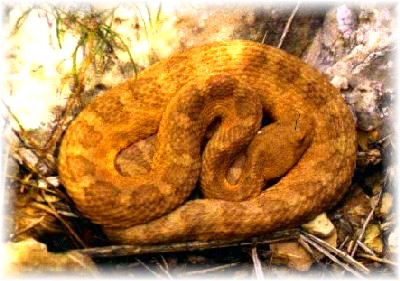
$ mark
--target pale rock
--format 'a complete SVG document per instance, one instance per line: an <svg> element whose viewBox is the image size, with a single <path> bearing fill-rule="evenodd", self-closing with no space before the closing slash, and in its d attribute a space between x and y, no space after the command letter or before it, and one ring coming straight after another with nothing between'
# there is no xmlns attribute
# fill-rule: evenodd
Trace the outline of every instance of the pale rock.
<svg viewBox="0 0 400 281"><path fill-rule="evenodd" d="M325 255L317 251L310 245L310 249L314 252L312 256L300 243L296 242L285 242L283 243L275 243L271 244L271 248L272 256L271 261L273 264L286 265L290 268L300 271L308 271L316 259L318 261L325 257ZM337 244L337 233L335 228L333 232L328 238L322 239L332 246L336 248Z"/></svg>
<svg viewBox="0 0 400 281"><path fill-rule="evenodd" d="M338 89L340 90L343 89L348 89L348 79L346 77L339 75L335 75L330 82L334 86Z"/></svg>
<svg viewBox="0 0 400 281"><path fill-rule="evenodd" d="M354 96L354 109L356 113L357 117L357 125L359 129L366 131L371 131L377 128L382 122L379 102L382 96L382 87L379 83L375 82L365 81L365 82L356 86L352 92Z"/></svg>
<svg viewBox="0 0 400 281"><path fill-rule="evenodd" d="M335 227L332 223L327 216L325 212L319 215L311 221L307 223L302 225L302 228L306 231L311 234L313 234L319 237L325 238L330 236L335 231Z"/></svg>
<svg viewBox="0 0 400 281"><path fill-rule="evenodd" d="M2 244L5 261L5 274L8 276L22 276L30 273L59 272L65 272L69 274L74 273L84 273L94 275L98 272L92 260L88 257L82 254L76 253L54 253L48 252L46 244L40 243L31 238L16 243L10 242Z"/></svg>
<svg viewBox="0 0 400 281"><path fill-rule="evenodd" d="M343 37L347 39L349 38L354 31L355 25L356 17L353 11L346 6L348 5L342 5L337 8L336 13L336 17L338 28L341 32Z"/></svg>

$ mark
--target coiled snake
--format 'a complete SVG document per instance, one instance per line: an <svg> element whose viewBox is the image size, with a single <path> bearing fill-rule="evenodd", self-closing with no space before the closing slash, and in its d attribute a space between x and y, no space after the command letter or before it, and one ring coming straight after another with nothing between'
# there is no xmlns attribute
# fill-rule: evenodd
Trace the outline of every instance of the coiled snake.
<svg viewBox="0 0 400 281"><path fill-rule="evenodd" d="M244 40L229 40L192 48L154 64L133 78L96 97L70 125L61 144L59 156L59 172L63 183L81 213L95 223L100 224L110 239L122 243L137 243L146 244L179 241L243 238L297 225L331 207L338 202L349 186L355 165L356 137L354 120L347 106L338 92L321 74L295 57L275 48ZM116 160L124 148L148 138L157 132L151 163L136 173L128 175L117 167ZM234 181L227 178L229 168L239 154L244 156L241 173ZM199 180L204 198L186 201ZM263 113L271 119L271 123L260 129ZM140 157L131 161L141 162Z"/></svg>

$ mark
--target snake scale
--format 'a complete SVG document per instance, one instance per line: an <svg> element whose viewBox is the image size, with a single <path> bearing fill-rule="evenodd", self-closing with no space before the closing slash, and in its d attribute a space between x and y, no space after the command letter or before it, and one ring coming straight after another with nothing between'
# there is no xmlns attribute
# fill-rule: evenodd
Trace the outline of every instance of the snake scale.
<svg viewBox="0 0 400 281"><path fill-rule="evenodd" d="M68 128L61 144L58 161L61 180L80 212L96 224L100 224L109 238L118 243L148 244L181 241L245 238L295 226L330 208L340 200L350 184L355 166L356 142L355 124L351 113L338 91L316 70L281 50L246 40L228 40L191 48L152 65L134 77L98 96L86 106ZM136 173L122 173L115 163L122 150L156 135L149 165ZM227 173L238 154L244 156L241 172L235 180L228 180ZM202 198L187 201L197 182L201 182ZM261 127L263 114L269 116L270 124ZM132 162L141 163L140 157Z"/></svg>

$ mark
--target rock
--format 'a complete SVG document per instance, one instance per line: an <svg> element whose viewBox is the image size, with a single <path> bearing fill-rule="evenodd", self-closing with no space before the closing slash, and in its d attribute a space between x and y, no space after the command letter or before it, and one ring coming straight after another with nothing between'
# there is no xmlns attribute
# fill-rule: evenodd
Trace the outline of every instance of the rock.
<svg viewBox="0 0 400 281"><path fill-rule="evenodd" d="M342 34L342 35L345 39L349 39L351 35L354 31L356 19L354 12L345 5L340 5L336 10L336 16L338 28Z"/></svg>
<svg viewBox="0 0 400 281"><path fill-rule="evenodd" d="M272 258L272 263L289 265L287 267L300 271L308 271L315 260L321 260L325 255L315 250L312 256L310 254L303 246L296 242L288 242L286 243L277 243L271 244ZM326 242L335 248L337 245L337 234L336 229L325 213L322 213L307 224L303 224L302 228L309 233L321 237ZM314 250L314 248L310 245L310 249Z"/></svg>
<svg viewBox="0 0 400 281"><path fill-rule="evenodd" d="M354 109L356 113L357 117L357 124L359 129L366 131L370 131L375 129L382 124L382 115L380 105L379 103L382 96L382 90L381 86L377 83L371 82L365 80L363 84L357 85L353 91L354 99Z"/></svg>
<svg viewBox="0 0 400 281"><path fill-rule="evenodd" d="M308 271L316 259L318 261L325 257L325 255L317 251L311 246L310 245L310 249L314 252L312 256L300 243L296 242L287 242L283 243L275 243L271 244L271 248L272 254L271 262L275 264L286 265L290 268L300 271ZM331 235L323 240L331 245L331 246L336 247L337 245L337 233L335 229L334 229Z"/></svg>
<svg viewBox="0 0 400 281"><path fill-rule="evenodd" d="M330 82L338 89L340 90L344 89L342 90L348 89L348 81L346 77L339 75L335 75Z"/></svg>
<svg viewBox="0 0 400 281"><path fill-rule="evenodd" d="M383 252L383 244L381 236L381 230L379 225L377 224L371 224L367 226L365 233L364 240L364 244L369 248L374 251L374 252L379 254Z"/></svg>
<svg viewBox="0 0 400 281"><path fill-rule="evenodd" d="M327 216L325 212L319 215L311 221L306 224L303 224L302 227L304 230L311 234L313 234L319 237L325 238L330 236L334 231L335 227L332 223Z"/></svg>
<svg viewBox="0 0 400 281"><path fill-rule="evenodd" d="M5 270L6 275L11 276L19 276L30 273L59 272L68 272L69 275L71 272L80 273L84 273L94 275L98 272L92 260L87 256L77 253L54 253L48 252L46 244L40 243L33 239L28 239L23 241L15 243L10 242L3 244L3 249L7 258L5 261L6 265Z"/></svg>
<svg viewBox="0 0 400 281"><path fill-rule="evenodd" d="M392 209L393 205L393 197L390 193L386 192L385 192L382 194L381 205L379 209L379 212L382 217L386 218L389 214Z"/></svg>
<svg viewBox="0 0 400 281"><path fill-rule="evenodd" d="M307 52L303 56L304 60L329 76L331 81L338 89L342 90L342 94L357 118L357 127L361 130L369 131L379 128L392 114L390 108L383 101L391 99L391 82L396 80L393 68L392 54L395 44L393 40L394 24L394 13L387 7L367 7L362 5L358 8L344 4L333 9L327 13L322 27L317 33Z"/></svg>
<svg viewBox="0 0 400 281"><path fill-rule="evenodd" d="M332 234L328 237L324 239L323 240L332 246L336 248L337 246L337 233L336 229L335 229Z"/></svg>
<svg viewBox="0 0 400 281"><path fill-rule="evenodd" d="M283 243L274 243L270 245L272 253L271 263L278 264L288 265L289 268L294 269L300 271L308 271L313 263L313 260L309 253L300 245L296 242L287 242Z"/></svg>

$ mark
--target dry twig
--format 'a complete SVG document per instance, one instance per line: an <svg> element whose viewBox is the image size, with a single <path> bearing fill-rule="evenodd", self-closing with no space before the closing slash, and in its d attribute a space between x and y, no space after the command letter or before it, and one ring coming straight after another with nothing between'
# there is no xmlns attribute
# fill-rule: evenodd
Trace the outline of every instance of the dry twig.
<svg viewBox="0 0 400 281"><path fill-rule="evenodd" d="M293 229L289 230L276 232L266 237L255 238L250 241L228 240L203 242L203 241L182 242L165 244L143 245L116 245L83 249L75 250L71 250L78 252L94 257L108 257L125 256L149 253L157 253L191 251L208 249L232 247L237 246L250 246L274 243L291 240L297 240L299 233L298 229Z"/></svg>
<svg viewBox="0 0 400 281"><path fill-rule="evenodd" d="M251 255L254 267L254 270L256 277L257 280L263 280L264 278L263 272L262 269L260 260L257 253L257 246L253 247L251 251Z"/></svg>
<svg viewBox="0 0 400 281"><path fill-rule="evenodd" d="M349 236L346 236L342 243L339 245L340 246L336 248L340 250L346 245L347 240L348 242Z"/></svg>
<svg viewBox="0 0 400 281"><path fill-rule="evenodd" d="M358 245L368 254L374 256L376 256L374 252L363 243L359 241L357 241Z"/></svg>
<svg viewBox="0 0 400 281"><path fill-rule="evenodd" d="M62 218L63 217L59 215L57 211L52 208L36 202L33 202L32 205L33 206L37 208L45 211L56 217L65 227L69 232L71 235L75 240L74 241L78 242L78 243L81 247L86 248L86 246L85 244L80 238L69 224L69 223Z"/></svg>
<svg viewBox="0 0 400 281"><path fill-rule="evenodd" d="M19 178L19 177L8 175L5 176L5 177L14 181L15 181L24 186L28 186L36 189L43 190L49 193L54 195L58 195L59 194L57 191L49 189L46 187L40 186L37 184L31 183L31 181L24 179Z"/></svg>
<svg viewBox="0 0 400 281"><path fill-rule="evenodd" d="M366 274L370 273L369 269L367 268L361 263L357 261L352 257L345 252L337 249L328 243L321 239L320 239L314 235L303 232L300 236L301 237L306 237L323 247L330 252L332 252L356 268Z"/></svg>
<svg viewBox="0 0 400 281"><path fill-rule="evenodd" d="M283 32L280 38L280 40L277 46L277 48L281 48L282 45L284 40L285 39L288 32L291 24L295 15L297 12L300 5L300 1L298 1L294 9L293 9L291 14L287 22Z"/></svg>
<svg viewBox="0 0 400 281"><path fill-rule="evenodd" d="M209 268L202 270L191 271L183 273L178 275L180 277L187 276L198 275L212 272L221 271L226 269L231 268L235 266L241 264L238 262L233 262L235 263L231 263L215 267Z"/></svg>
<svg viewBox="0 0 400 281"><path fill-rule="evenodd" d="M367 254L365 254L359 253L361 254L357 254L357 256L363 257L371 260L376 262L388 264L395 266L399 265L397 263L387 259L383 258L379 258L379 257Z"/></svg>
<svg viewBox="0 0 400 281"><path fill-rule="evenodd" d="M40 217L36 219L35 219L29 224L25 227L19 230L14 233L11 234L11 238L15 237L22 234L23 233L27 232L29 230L39 224L44 220L45 216L44 215Z"/></svg>
<svg viewBox="0 0 400 281"><path fill-rule="evenodd" d="M300 236L297 242L309 253L314 260L318 260L316 256L316 255L312 249L302 237L303 236Z"/></svg>
<svg viewBox="0 0 400 281"><path fill-rule="evenodd" d="M168 264L162 255L160 255L161 259L163 263L163 265L159 263L157 259L156 262L157 265L164 274L165 272L165 274L168 278L172 280L174 279L171 275L168 270Z"/></svg>
<svg viewBox="0 0 400 281"><path fill-rule="evenodd" d="M370 212L364 222L362 228L361 232L358 237L356 243L354 243L354 246L351 252L351 257L354 257L355 254L359 244L357 243L359 242L363 239L365 232L366 229L373 216L374 212L378 205L380 201L381 196L383 191L383 187L379 192Z"/></svg>
<svg viewBox="0 0 400 281"><path fill-rule="evenodd" d="M356 271L347 264L342 262L339 260L333 255L332 254L317 243L313 241L305 236L301 234L300 233L300 237L302 237L302 239L312 246L317 250L323 254L335 263L337 264L347 271L350 272L357 277L361 279L365 279L363 275Z"/></svg>
<svg viewBox="0 0 400 281"><path fill-rule="evenodd" d="M152 269L139 259L137 258L135 258L138 263L140 264L147 270L158 278L162 278L162 276L156 272L152 270Z"/></svg>

